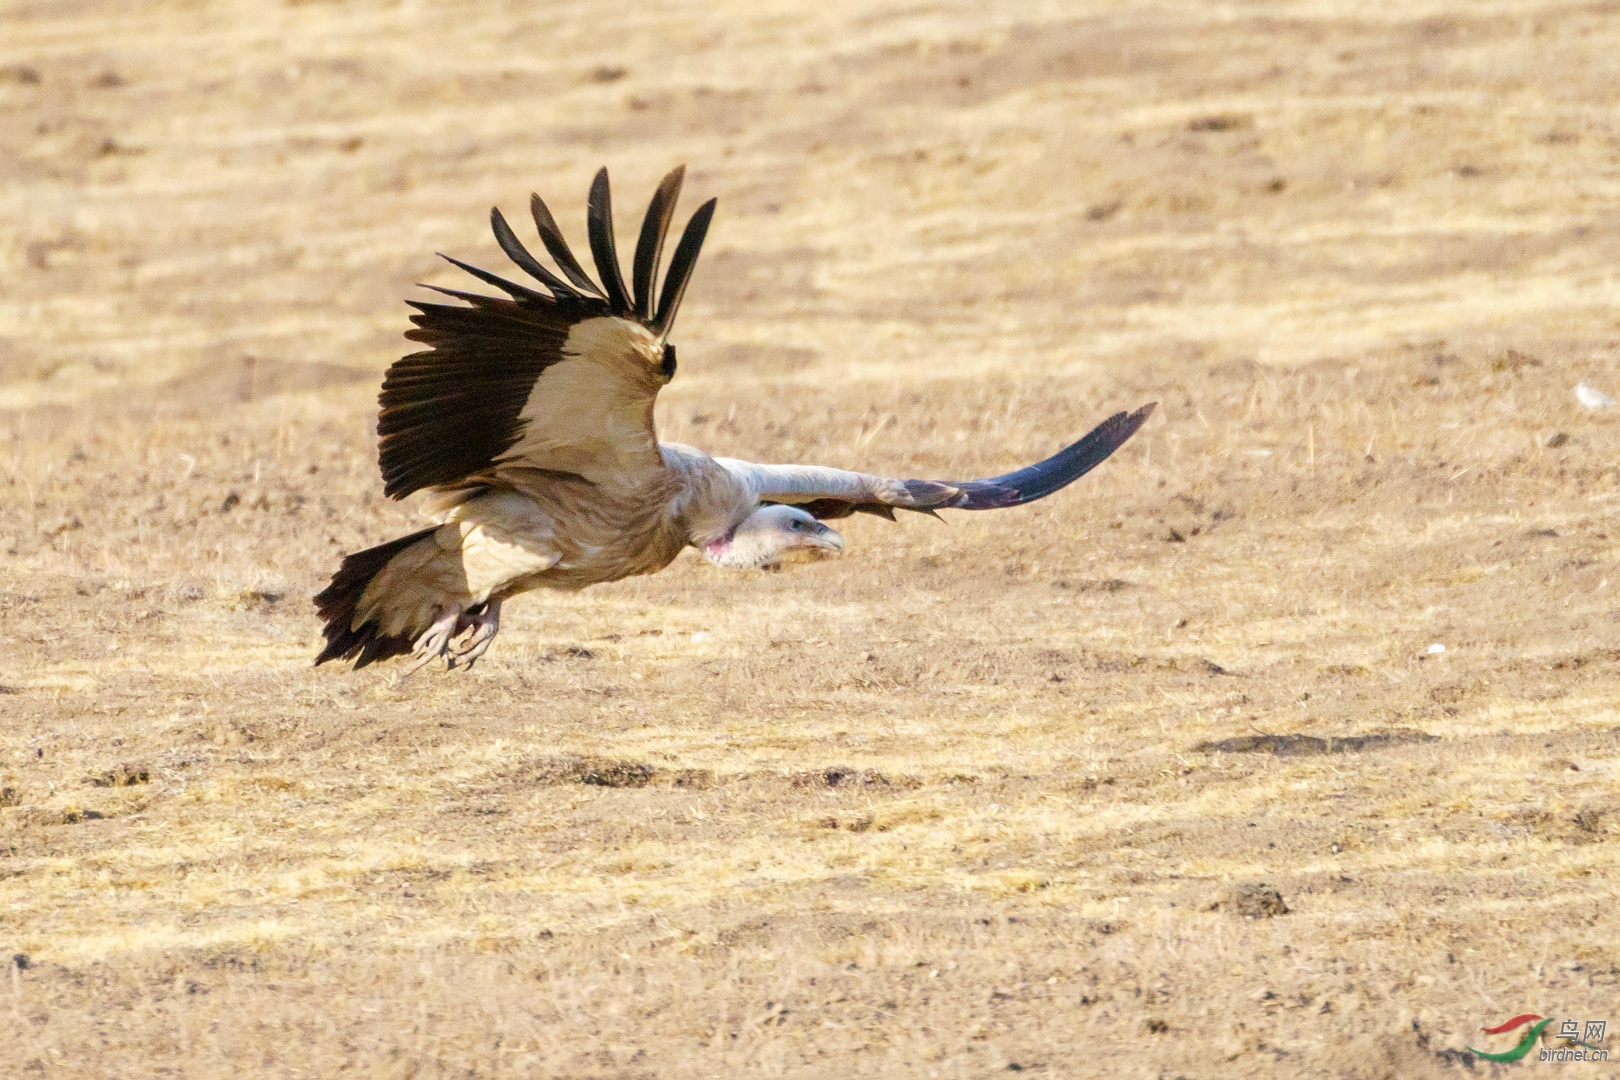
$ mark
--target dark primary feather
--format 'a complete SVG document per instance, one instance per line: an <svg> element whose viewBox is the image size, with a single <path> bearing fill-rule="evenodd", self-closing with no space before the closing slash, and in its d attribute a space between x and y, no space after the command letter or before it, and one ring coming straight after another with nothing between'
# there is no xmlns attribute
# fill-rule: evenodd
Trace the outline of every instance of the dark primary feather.
<svg viewBox="0 0 1620 1080"><path fill-rule="evenodd" d="M587 220L590 245L595 263L614 314L629 314L632 309L617 256L613 228L610 187L606 167L598 171L592 183L587 204Z"/></svg>
<svg viewBox="0 0 1620 1080"><path fill-rule="evenodd" d="M648 328L656 335L662 337L668 334L690 279L717 205L717 199L710 199L699 207L688 223L673 255L663 285L656 314Z"/></svg>
<svg viewBox="0 0 1620 1080"><path fill-rule="evenodd" d="M552 298L477 267L441 253L440 257L475 277L506 292L515 300L527 302L531 306L554 304Z"/></svg>
<svg viewBox="0 0 1620 1080"><path fill-rule="evenodd" d="M532 193L530 203L531 213L544 245L570 281L581 289L598 297L603 297L602 291L587 275L567 244L548 207L538 195Z"/></svg>
<svg viewBox="0 0 1620 1080"><path fill-rule="evenodd" d="M662 250L684 177L684 166L678 166L663 179L650 202L638 240L633 263L632 280L636 318L644 324L652 314L653 291Z"/></svg>
<svg viewBox="0 0 1620 1080"><path fill-rule="evenodd" d="M1132 413L1120 412L1110 417L1081 439L1048 459L1012 473L990 479L950 483L962 492L961 498L935 505L974 510L999 508L1020 505L1040 499L1061 489L1102 463L1137 431L1153 412L1157 403L1150 403Z"/></svg>
<svg viewBox="0 0 1620 1080"><path fill-rule="evenodd" d="M560 300L579 298L580 294L570 285L558 277L545 267L530 253L513 232L498 208L491 208L491 226L498 243L506 254L522 269L544 285Z"/></svg>

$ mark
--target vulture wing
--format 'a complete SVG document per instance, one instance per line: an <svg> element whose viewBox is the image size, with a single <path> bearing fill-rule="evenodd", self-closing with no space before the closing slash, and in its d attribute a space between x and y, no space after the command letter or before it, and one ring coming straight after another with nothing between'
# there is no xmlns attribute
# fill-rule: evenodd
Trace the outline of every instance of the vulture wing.
<svg viewBox="0 0 1620 1080"><path fill-rule="evenodd" d="M507 295L488 296L434 287L462 304L411 302L415 327L406 336L429 347L396 361L387 372L379 399L379 462L388 496L400 499L422 488L467 486L504 467L550 470L605 484L631 484L663 466L652 424L653 399L675 372L675 351L665 340L712 218L715 200L705 203L688 223L667 273L657 308L652 302L658 264L684 174L678 167L659 185L640 233L633 274L634 295L626 289L614 242L607 172L599 171L591 190L588 218L590 246L602 284L592 282L570 250L545 204L535 195L530 206L543 243L561 272L551 271L526 249L498 209L490 212L494 238L515 264L544 288L540 291L446 256L451 263Z"/></svg>
<svg viewBox="0 0 1620 1080"><path fill-rule="evenodd" d="M765 503L797 504L819 519L837 519L860 511L894 519L895 508L927 513L947 508L979 510L1016 506L1034 501L1060 490L1104 461L1139 429L1156 407L1152 403L1130 413L1115 413L1081 439L1044 461L998 477L967 481L900 480L817 466L759 465L732 459L715 459L745 483Z"/></svg>

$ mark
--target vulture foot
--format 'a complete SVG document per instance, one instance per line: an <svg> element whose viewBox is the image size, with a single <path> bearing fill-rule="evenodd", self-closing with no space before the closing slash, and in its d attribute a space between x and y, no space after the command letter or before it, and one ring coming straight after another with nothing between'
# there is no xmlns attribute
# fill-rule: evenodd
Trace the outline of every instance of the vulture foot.
<svg viewBox="0 0 1620 1080"><path fill-rule="evenodd" d="M420 658L401 677L408 677L437 657L446 657L448 666L454 667L454 662L449 655L449 642L469 624L459 608L451 608L442 613L416 641L412 652Z"/></svg>
<svg viewBox="0 0 1620 1080"><path fill-rule="evenodd" d="M458 608L447 609L417 640L413 651L420 658L404 675L409 676L434 659L443 657L449 670L459 667L468 668L485 653L498 633L500 601L490 601L469 612ZM471 631L463 642L452 645L466 631Z"/></svg>
<svg viewBox="0 0 1620 1080"><path fill-rule="evenodd" d="M458 666L470 669L475 661L486 652L499 630L500 600L489 600L476 615L461 615L456 627L458 633L464 629L471 628L471 633L466 640L450 651L447 657L447 666L452 669Z"/></svg>

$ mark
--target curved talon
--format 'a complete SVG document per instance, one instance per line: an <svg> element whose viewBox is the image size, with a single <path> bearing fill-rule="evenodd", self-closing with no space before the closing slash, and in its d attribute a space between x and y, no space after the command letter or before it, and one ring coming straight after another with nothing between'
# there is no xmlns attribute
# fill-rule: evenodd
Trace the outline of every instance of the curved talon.
<svg viewBox="0 0 1620 1080"><path fill-rule="evenodd" d="M487 650L498 633L500 601L492 600L468 610L458 606L445 610L416 641L413 650L418 659L400 678L409 677L433 659L443 657L449 671L459 667L469 669ZM465 633L469 635L463 640L453 645Z"/></svg>
<svg viewBox="0 0 1620 1080"><path fill-rule="evenodd" d="M500 600L491 600L475 615L469 616L463 615L457 625L458 634L463 628L470 628L472 632L447 658L449 668L460 666L470 669L475 661L486 652L499 631Z"/></svg>
<svg viewBox="0 0 1620 1080"><path fill-rule="evenodd" d="M436 657L445 656L448 664L449 643L464 628L465 622L462 610L458 607L453 607L442 613L416 641L412 651L421 658L407 670L401 678L408 677Z"/></svg>
<svg viewBox="0 0 1620 1080"><path fill-rule="evenodd" d="M442 613L417 640L413 651L433 656L444 655L448 650L449 642L461 628L462 614L460 608L452 608Z"/></svg>

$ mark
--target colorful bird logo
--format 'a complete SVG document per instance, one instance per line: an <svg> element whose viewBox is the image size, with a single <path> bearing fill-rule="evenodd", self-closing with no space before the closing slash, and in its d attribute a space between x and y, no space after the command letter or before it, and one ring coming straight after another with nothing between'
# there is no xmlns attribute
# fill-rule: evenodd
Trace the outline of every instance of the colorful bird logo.
<svg viewBox="0 0 1620 1080"><path fill-rule="evenodd" d="M1491 1053L1468 1047L1471 1052L1484 1059L1499 1062L1515 1062L1526 1056L1537 1041L1541 1033L1553 1020L1536 1014L1526 1013L1514 1017L1497 1026L1481 1028L1486 1034L1499 1034L1511 1031L1527 1023L1534 1024L1515 1047L1503 1053Z"/></svg>

